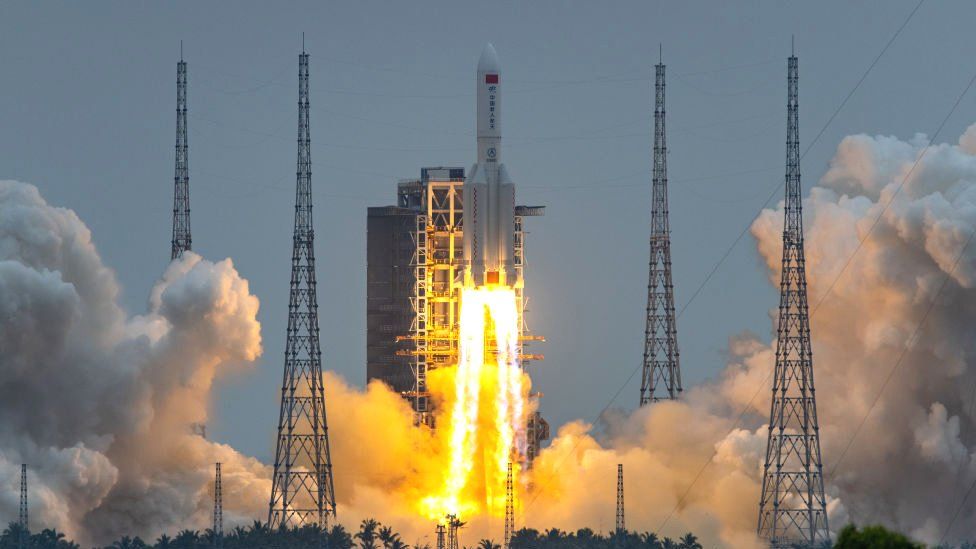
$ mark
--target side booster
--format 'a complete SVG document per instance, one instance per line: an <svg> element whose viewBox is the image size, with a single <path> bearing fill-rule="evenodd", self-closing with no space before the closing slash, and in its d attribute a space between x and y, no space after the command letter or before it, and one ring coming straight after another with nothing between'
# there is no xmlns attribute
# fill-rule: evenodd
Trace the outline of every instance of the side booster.
<svg viewBox="0 0 976 549"><path fill-rule="evenodd" d="M478 62L476 86L477 132L477 160L468 174L463 191L463 234L464 282L465 286L498 285L514 286L516 282L514 266L514 236L515 188L501 159L501 139L500 110L501 96L500 67L497 55L492 45L487 44Z"/></svg>

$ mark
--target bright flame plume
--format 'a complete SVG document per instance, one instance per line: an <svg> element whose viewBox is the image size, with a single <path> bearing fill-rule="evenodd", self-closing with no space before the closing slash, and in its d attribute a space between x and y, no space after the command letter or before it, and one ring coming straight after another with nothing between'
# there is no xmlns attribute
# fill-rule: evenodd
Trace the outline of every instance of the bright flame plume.
<svg viewBox="0 0 976 549"><path fill-rule="evenodd" d="M453 374L453 383L433 384L432 391L441 412L436 419L445 447L444 480L439 492L424 498L421 504L423 514L438 521L448 514L467 516L481 512L499 516L504 510L507 467L511 461L515 475L520 469L525 450L528 387L529 383L519 364L519 313L514 290L506 287L463 288L461 295L459 358L456 368L446 370Z"/></svg>

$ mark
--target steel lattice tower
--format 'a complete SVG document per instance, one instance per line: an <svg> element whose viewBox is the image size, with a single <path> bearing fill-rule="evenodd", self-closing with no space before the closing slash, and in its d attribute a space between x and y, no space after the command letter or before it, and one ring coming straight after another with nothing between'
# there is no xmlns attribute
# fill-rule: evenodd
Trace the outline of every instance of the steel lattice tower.
<svg viewBox="0 0 976 549"><path fill-rule="evenodd" d="M312 217L311 168L310 153L308 55L303 49L299 62L299 106L297 180L288 324L276 454L268 521L271 528L289 527L316 524L325 529L329 515L334 518L336 512L321 364L314 252L314 234Z"/></svg>
<svg viewBox="0 0 976 549"><path fill-rule="evenodd" d="M661 61L656 65L652 194L652 210L648 290L640 404L642 406L654 401L677 398L682 390L680 373L672 276L670 233L668 207L667 174L666 158L667 154L665 123L665 65ZM661 397L656 394L660 387Z"/></svg>
<svg viewBox="0 0 976 549"><path fill-rule="evenodd" d="M625 531L624 487L623 480L623 465L618 463L617 472L617 484L616 507L615 528L616 532L621 533Z"/></svg>
<svg viewBox="0 0 976 549"><path fill-rule="evenodd" d="M29 541L29 527L28 504L27 464L21 464L20 494L19 524L20 528L18 544L21 549L26 549Z"/></svg>
<svg viewBox="0 0 976 549"><path fill-rule="evenodd" d="M221 463L217 462L215 466L214 505L213 516L213 547L218 549L223 547L223 517L222 486Z"/></svg>
<svg viewBox="0 0 976 549"><path fill-rule="evenodd" d="M447 549L460 549L458 534L459 528L464 525L457 517L456 515L451 514L446 516L448 524L447 526L448 530Z"/></svg>
<svg viewBox="0 0 976 549"><path fill-rule="evenodd" d="M442 524L437 524L436 529L436 549L446 549L446 543L445 539L446 533L446 527Z"/></svg>
<svg viewBox="0 0 976 549"><path fill-rule="evenodd" d="M791 547L797 545L818 545L829 540L814 383L803 238L798 118L798 65L796 55L790 55L788 62L788 114L785 189L785 211L781 281L776 358L768 436L758 522L758 535L775 547Z"/></svg>
<svg viewBox="0 0 976 549"><path fill-rule="evenodd" d="M192 248L189 196L188 164L187 123L187 104L186 91L187 77L186 64L182 58L182 43L181 46L181 58L177 66L177 111L174 188L173 218L171 248L171 259L175 259Z"/></svg>
<svg viewBox="0 0 976 549"><path fill-rule="evenodd" d="M509 549L512 538L514 534L515 525L514 512L514 498L513 471L512 464L510 461L507 468L506 487L505 525L503 549Z"/></svg>

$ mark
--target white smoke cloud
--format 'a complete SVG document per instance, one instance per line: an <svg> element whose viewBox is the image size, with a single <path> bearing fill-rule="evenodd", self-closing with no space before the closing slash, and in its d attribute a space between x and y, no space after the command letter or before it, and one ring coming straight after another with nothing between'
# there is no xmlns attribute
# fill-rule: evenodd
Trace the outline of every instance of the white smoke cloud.
<svg viewBox="0 0 976 549"><path fill-rule="evenodd" d="M6 479L0 498L0 517L16 518L20 462L30 463L31 505L33 523L58 528L85 541L102 541L121 533L154 536L166 529L207 526L213 462L222 461L235 489L252 493L229 501L229 516L260 516L256 503L266 498L269 474L263 464L191 433L190 424L207 422L211 385L223 373L253 361L261 352L260 326L256 320L258 302L229 260L209 262L192 253L172 263L152 290L147 314L129 318L118 304L119 286L113 272L101 262L86 226L72 211L47 205L34 186L11 181L0 181L0 350L0 478Z"/></svg>
<svg viewBox="0 0 976 549"><path fill-rule="evenodd" d="M931 144L920 134L905 142L892 137L851 136L842 141L829 170L805 201L808 269L811 303L814 308L812 325L825 469L830 490L844 501L853 521L878 521L917 535L927 542L937 542L961 500L960 484L968 486L975 476L970 450L976 442L973 411L976 365L973 315L976 310L976 245L963 249L976 227L976 126L971 126L957 144ZM773 279L777 279L782 211L765 211L752 227ZM975 537L972 501L961 513L950 539ZM865 244L848 264L848 259L863 238ZM830 296L824 294L835 279ZM865 416L863 429L855 431Z"/></svg>

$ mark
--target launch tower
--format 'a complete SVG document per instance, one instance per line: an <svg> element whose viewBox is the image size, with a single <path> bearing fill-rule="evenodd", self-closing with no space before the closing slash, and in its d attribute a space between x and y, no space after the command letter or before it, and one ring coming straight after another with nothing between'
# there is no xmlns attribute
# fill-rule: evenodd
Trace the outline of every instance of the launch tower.
<svg viewBox="0 0 976 549"><path fill-rule="evenodd" d="M464 168L448 167L422 168L420 179L399 181L396 206L368 208L367 266L367 380L381 379L411 402L418 424L434 425L427 383L428 372L457 363L461 288L466 284L505 284L515 291L519 316L521 366L541 357L524 352L524 344L537 338L529 335L524 322L524 217L543 215L544 206L515 206L514 187L500 159L500 74L497 56L489 44L479 61L477 75L478 161L466 175ZM528 419L526 454L529 462L536 456L541 442L549 438L549 426L537 412Z"/></svg>
<svg viewBox="0 0 976 549"><path fill-rule="evenodd" d="M788 60L788 111L782 268L775 369L772 390L772 400L757 529L759 536L775 548L802 545L817 546L829 540L815 394L806 279L802 216L798 116L798 65L796 55L791 55Z"/></svg>

